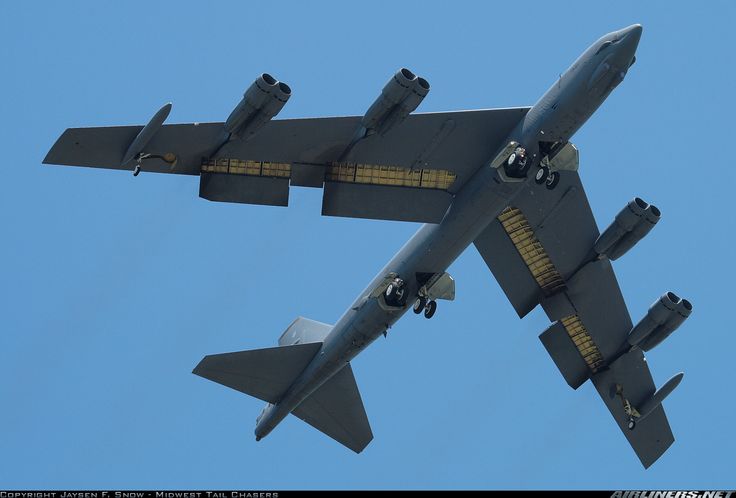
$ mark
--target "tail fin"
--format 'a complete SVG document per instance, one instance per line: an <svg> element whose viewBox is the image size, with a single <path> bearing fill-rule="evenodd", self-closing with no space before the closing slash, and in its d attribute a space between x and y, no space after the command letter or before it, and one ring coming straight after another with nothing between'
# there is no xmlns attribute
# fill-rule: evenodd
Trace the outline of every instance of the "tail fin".
<svg viewBox="0 0 736 498"><path fill-rule="evenodd" d="M347 365L301 403L292 413L315 428L357 453L361 452L373 438L372 432L350 364Z"/></svg>
<svg viewBox="0 0 736 498"><path fill-rule="evenodd" d="M322 346L321 342L310 343L205 356L193 371L195 374L270 403L277 403L286 391L314 357Z"/></svg>

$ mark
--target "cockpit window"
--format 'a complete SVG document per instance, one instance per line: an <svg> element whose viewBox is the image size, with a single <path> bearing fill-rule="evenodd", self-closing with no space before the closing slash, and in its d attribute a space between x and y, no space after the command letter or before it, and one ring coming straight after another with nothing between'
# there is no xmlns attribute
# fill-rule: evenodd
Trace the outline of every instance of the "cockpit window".
<svg viewBox="0 0 736 498"><path fill-rule="evenodd" d="M596 52L595 55L597 55L613 44L613 42L611 41L607 41L603 43Z"/></svg>

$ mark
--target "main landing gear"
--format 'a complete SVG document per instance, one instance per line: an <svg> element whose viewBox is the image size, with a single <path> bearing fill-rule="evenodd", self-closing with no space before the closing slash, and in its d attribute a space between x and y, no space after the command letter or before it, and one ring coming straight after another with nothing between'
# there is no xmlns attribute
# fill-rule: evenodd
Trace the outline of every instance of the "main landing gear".
<svg viewBox="0 0 736 498"><path fill-rule="evenodd" d="M550 172L549 168L545 166L541 166L538 170L535 176L535 181L538 185L544 183L547 189L551 190L554 189L559 182L560 176L558 171Z"/></svg>
<svg viewBox="0 0 736 498"><path fill-rule="evenodd" d="M437 307L436 301L432 300L428 301L425 297L418 297L413 306L413 310L415 314L420 314L423 310L425 318L429 319L433 317L436 311Z"/></svg>
<svg viewBox="0 0 736 498"><path fill-rule="evenodd" d="M402 307L406 304L406 291L404 282L401 278L396 278L389 283L384 292L384 297L387 304L391 306Z"/></svg>
<svg viewBox="0 0 736 498"><path fill-rule="evenodd" d="M531 165L531 162L528 157L526 151L523 147L517 147L508 157L504 165L504 169L507 176L515 178L524 178L526 175Z"/></svg>

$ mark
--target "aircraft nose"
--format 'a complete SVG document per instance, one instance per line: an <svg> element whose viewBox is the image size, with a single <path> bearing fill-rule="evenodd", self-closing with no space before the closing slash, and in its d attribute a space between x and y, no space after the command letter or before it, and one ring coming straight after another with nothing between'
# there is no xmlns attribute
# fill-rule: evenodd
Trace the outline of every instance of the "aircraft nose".
<svg viewBox="0 0 736 498"><path fill-rule="evenodd" d="M615 64L625 70L629 67L636 51L644 28L639 24L635 24L621 30L617 33L620 41L617 43L616 58Z"/></svg>
<svg viewBox="0 0 736 498"><path fill-rule="evenodd" d="M621 30L626 42L635 44L634 46L638 45L643 29L642 24L635 24Z"/></svg>

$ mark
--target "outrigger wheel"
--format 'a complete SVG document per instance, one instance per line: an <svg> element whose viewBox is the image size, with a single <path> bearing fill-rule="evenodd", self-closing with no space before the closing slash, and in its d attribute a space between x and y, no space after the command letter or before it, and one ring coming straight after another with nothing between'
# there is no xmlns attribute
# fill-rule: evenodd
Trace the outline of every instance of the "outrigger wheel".
<svg viewBox="0 0 736 498"><path fill-rule="evenodd" d="M635 418L630 418L628 422L627 426L629 430L633 430L636 426L636 421L633 419Z"/></svg>

